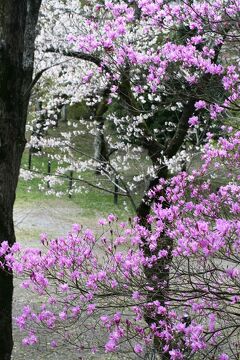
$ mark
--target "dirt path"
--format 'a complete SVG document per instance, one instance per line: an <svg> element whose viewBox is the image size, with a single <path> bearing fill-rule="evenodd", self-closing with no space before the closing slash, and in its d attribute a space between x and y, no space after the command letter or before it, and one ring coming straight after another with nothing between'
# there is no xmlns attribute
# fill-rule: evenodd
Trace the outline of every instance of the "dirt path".
<svg viewBox="0 0 240 360"><path fill-rule="evenodd" d="M62 200L49 200L47 201L39 201L35 203L28 203L28 205L20 204L16 204L14 212L14 219L17 241L23 242L24 244L29 245L28 242L31 237L36 241L39 237L39 233L45 232L52 236L57 236L65 234L70 230L73 223L79 223L87 227L95 228L97 223L97 218L88 218L84 217L84 213L75 204Z"/></svg>

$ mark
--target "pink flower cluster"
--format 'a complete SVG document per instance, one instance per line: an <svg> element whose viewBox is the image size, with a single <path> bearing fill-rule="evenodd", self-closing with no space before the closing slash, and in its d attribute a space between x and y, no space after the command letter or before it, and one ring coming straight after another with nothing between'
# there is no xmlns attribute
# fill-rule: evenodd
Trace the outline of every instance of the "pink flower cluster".
<svg viewBox="0 0 240 360"><path fill-rule="evenodd" d="M204 109L209 112L210 116L214 121L227 108L234 108L239 98L239 66L235 56L231 56L228 50L237 40L239 30L237 26L240 7L240 0L219 0L212 2L207 1L195 2L188 0L181 2L166 2L159 0L140 0L133 2L106 0L92 7L91 20L88 13L84 23L85 29L84 34L74 38L70 36L69 41L78 51L90 53L101 59L102 64L99 68L101 74L104 67L109 70L107 76L116 82L116 73L120 79L127 63L131 68L131 74L135 88L144 84L146 93L164 93L163 88L168 84L169 78L173 77L182 83L182 88L194 87L198 97L202 92L206 79L218 79L223 97L219 98L215 94L206 102L200 98L196 103L196 110ZM191 120L190 125L195 126L198 122ZM141 78L137 75L142 72ZM177 35L179 31L179 39Z"/></svg>
<svg viewBox="0 0 240 360"><path fill-rule="evenodd" d="M162 179L153 194L160 198L148 219L149 227L144 227L135 218L132 226L122 223L118 224L117 217L111 214L107 219L101 219L102 233L97 235L90 229L83 230L81 226L74 224L72 230L67 236L49 240L46 234L41 235L42 248L22 250L17 244L10 249L5 241L0 245L1 266L11 268L17 276L24 276L23 288L37 295L41 302L39 306L25 306L21 314L16 320L18 326L26 335L23 340L23 345L34 345L39 341L38 334L44 329L47 343L52 336L51 347L61 347L67 343L75 347L77 352L98 352L131 351L141 356L158 341L162 352L169 354L171 360L184 358L197 353L200 359L213 351L216 355L214 359L222 360L230 359L231 352L237 349L238 323L240 295L240 223L239 219L240 209L240 132L221 139L218 143L206 146L201 167L190 174L182 173L168 181ZM215 177L222 177L222 171L226 171L225 184L215 188L209 177L214 168ZM167 281L161 274L168 274ZM45 338L41 333L41 342Z"/></svg>

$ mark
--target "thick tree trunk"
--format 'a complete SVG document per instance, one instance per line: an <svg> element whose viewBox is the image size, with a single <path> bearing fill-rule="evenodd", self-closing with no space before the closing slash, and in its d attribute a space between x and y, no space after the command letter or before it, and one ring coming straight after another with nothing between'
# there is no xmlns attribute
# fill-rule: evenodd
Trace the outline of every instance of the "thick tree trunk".
<svg viewBox="0 0 240 360"><path fill-rule="evenodd" d="M15 242L15 238L13 222L13 208L21 161L22 154L25 146L25 127L29 97L25 91L30 88L33 66L33 51L34 47L29 38L25 39L28 28L30 9L38 2L38 10L40 5L41 0L1 0L0 3L0 242L7 241L11 245ZM0 272L0 360L10 360L13 345L12 332L12 311L13 279L12 274L7 273L1 269ZM35 29L33 27L31 35L34 39ZM26 49L28 49L28 54L26 57Z"/></svg>
<svg viewBox="0 0 240 360"><path fill-rule="evenodd" d="M165 293L169 287L169 275L170 267L172 259L171 253L172 247L172 240L168 238L163 234L159 240L157 248L154 253L150 250L148 244L143 245L144 254L148 257L154 255L158 255L159 250L168 250L170 254L166 257L157 261L151 268L145 267L144 270L145 275L148 282L149 286L155 289L155 291L149 293L148 298L148 302L159 301L162 306L165 306L166 296L165 298ZM159 183L159 179L162 178L166 179L168 176L168 171L165 165L159 172L157 177L151 181L145 194L137 210L137 215L140 220L140 224L144 226L151 230L151 226L147 223L147 217L150 215L152 202L147 195L149 190L154 188ZM158 355L158 359L165 360L169 360L170 358L169 354L163 352L163 348L167 344L159 338L154 336L154 343L153 341L154 350ZM146 312L145 320L150 327L153 323L159 321L164 320L162 316L160 315L156 318L149 317ZM163 284L159 289L159 283Z"/></svg>
<svg viewBox="0 0 240 360"><path fill-rule="evenodd" d="M20 163L21 156L25 145L24 130L22 122L22 102L19 96L22 90L22 82L23 74L22 65L26 8L25 2L20 0L1 0L0 7L0 36L1 40L0 61L0 242L7 240L11 245L15 242L15 237L13 223L13 207ZM11 353L13 345L12 332L12 306L13 284L12 275L0 270L0 359L7 360L11 358Z"/></svg>
<svg viewBox="0 0 240 360"><path fill-rule="evenodd" d="M164 159L169 159L176 155L185 140L189 126L188 122L189 118L194 112L194 107L195 99L191 99L185 106L178 124L174 135L167 146L163 143L160 147L156 145L154 141L150 141L146 140L144 144L148 151L149 156L154 166L159 168L155 178L151 180L143 198L137 210L137 215L142 225L150 229L147 218L150 215L153 199L149 199L148 192L158 185L160 178L167 179L169 177L167 164L164 164ZM157 300L164 306L166 301L166 294L170 285L169 282L170 268L172 260L172 256L171 253L173 244L172 240L163 234L162 234L155 252L156 257L160 250L168 250L168 256L159 260L150 268L146 267L144 270L146 278L150 286L157 290L150 293L148 301L151 302ZM157 337L154 337L154 348L161 360L170 360L170 355L162 351L166 343ZM149 326L157 320L160 321L164 319L159 315L158 319L153 319L146 314L145 319ZM146 256L154 255L150 250L147 244L145 244L143 249ZM165 152L161 151L163 145L165 148ZM159 289L159 282L163 286Z"/></svg>
<svg viewBox="0 0 240 360"><path fill-rule="evenodd" d="M7 240L11 246L15 240L13 221L13 206L15 198L15 191L17 183L18 174L22 152L24 148L25 143L15 138L14 134L8 144L5 144L5 149L2 149L0 156L0 242ZM12 306L13 284L12 274L8 273L1 269L0 274L0 359L10 359L13 344L12 335Z"/></svg>

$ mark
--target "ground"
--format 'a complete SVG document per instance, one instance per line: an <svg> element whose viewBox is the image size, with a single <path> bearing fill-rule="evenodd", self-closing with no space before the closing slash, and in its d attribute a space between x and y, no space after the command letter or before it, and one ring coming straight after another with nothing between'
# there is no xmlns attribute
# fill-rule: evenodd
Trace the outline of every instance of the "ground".
<svg viewBox="0 0 240 360"><path fill-rule="evenodd" d="M79 206L70 201L62 199L51 199L45 200L39 200L35 202L32 202L26 206L22 203L16 203L14 213L15 228L17 240L27 246L35 245L41 233L47 233L51 236L57 236L65 234L70 230L73 223L79 223L85 226L94 228L97 224L97 217L88 217L84 216L84 211L79 208Z"/></svg>

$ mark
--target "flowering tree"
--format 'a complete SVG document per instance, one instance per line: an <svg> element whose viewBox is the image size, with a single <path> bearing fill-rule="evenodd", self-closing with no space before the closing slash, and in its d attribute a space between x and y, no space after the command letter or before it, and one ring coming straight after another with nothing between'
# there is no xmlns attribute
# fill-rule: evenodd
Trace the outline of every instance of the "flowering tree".
<svg viewBox="0 0 240 360"><path fill-rule="evenodd" d="M38 39L41 49L38 55L41 65L43 60L46 67L60 62L61 66L52 68L53 85L50 96L49 111L50 115L64 103L83 101L89 105L92 115L89 121L85 122L86 130L98 136L98 151L87 160L79 160L79 137L83 132L83 124L75 122L72 131L62 133L57 139L43 139L42 145L46 147L54 147L58 149L56 156L59 162L59 147L61 146L63 163L59 167L57 174L64 174L70 169L79 172L78 180L83 180L80 173L87 169L94 169L97 161L101 164L100 171L111 180L113 172L119 179L120 194L130 197L132 204L138 215L143 218L150 212L151 202L147 194L150 189L155 186L160 177L168 178L172 169L179 170L190 153L206 141L206 133L224 121L234 110L238 110L237 100L239 99L237 57L235 51L229 48L239 40L237 23L239 7L238 1L218 1L214 4L207 2L187 1L181 4L175 3L135 1L129 3L125 1L84 2L72 1L67 5L63 2L44 2L42 22L42 30ZM141 155L148 158L147 166L140 167L131 179L126 180L125 173L132 168L132 159L137 160ZM146 192L139 205L135 200L134 195L137 189L137 184L147 178ZM107 123L114 128L114 137L107 131ZM72 30L66 44L66 26ZM49 119L44 125L45 129L56 120ZM50 9L54 10L55 17L50 21L52 17Z"/></svg>
<svg viewBox="0 0 240 360"><path fill-rule="evenodd" d="M4 265L15 271L20 276L24 276L23 288L42 297L41 307L24 306L23 312L17 319L17 324L27 335L23 340L24 345L34 345L51 335L51 347L56 348L67 345L80 355L92 352L99 354L103 352L118 353L125 352L143 358L150 352L160 359L214 359L219 360L238 359L239 351L240 254L239 233L240 191L239 177L240 153L240 132L235 134L220 139L217 145L213 143L205 146L202 166L190 174L183 172L169 180L162 180L148 195L158 199L147 221L151 228L145 228L137 217L130 227L125 223L118 223L115 215L109 215L107 219L98 220L103 230L96 236L90 229L84 230L77 224L73 225L72 231L65 237L49 240L46 234L41 235L42 248L22 250L16 245L10 249L6 242L1 245L1 254L6 256ZM215 188L212 181L223 174L225 178L225 184ZM37 337L41 332L41 340Z"/></svg>

